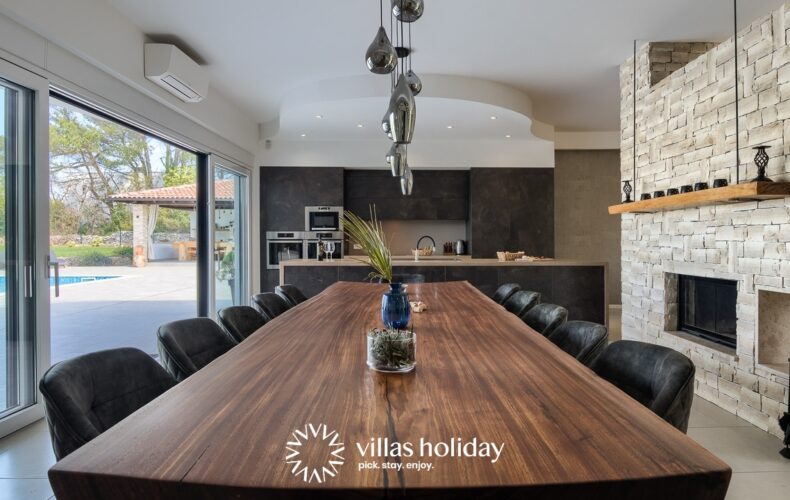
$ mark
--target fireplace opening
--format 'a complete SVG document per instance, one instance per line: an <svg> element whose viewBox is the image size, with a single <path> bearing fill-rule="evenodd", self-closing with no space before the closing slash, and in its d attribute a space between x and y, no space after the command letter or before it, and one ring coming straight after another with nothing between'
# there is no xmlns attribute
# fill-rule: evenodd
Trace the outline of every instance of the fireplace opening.
<svg viewBox="0 0 790 500"><path fill-rule="evenodd" d="M695 276L680 275L678 282L678 325L679 329L692 335L712 341L732 348L736 348L736 319L737 281Z"/></svg>

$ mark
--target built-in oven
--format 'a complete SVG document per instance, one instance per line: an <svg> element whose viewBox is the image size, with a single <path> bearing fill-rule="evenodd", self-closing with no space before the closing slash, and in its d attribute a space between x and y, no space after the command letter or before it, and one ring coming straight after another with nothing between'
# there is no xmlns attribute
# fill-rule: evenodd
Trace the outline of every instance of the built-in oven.
<svg viewBox="0 0 790 500"><path fill-rule="evenodd" d="M278 231L266 233L267 245L267 269L278 269L280 263L289 260L304 258L305 252L305 233L301 231Z"/></svg>
<svg viewBox="0 0 790 500"><path fill-rule="evenodd" d="M306 232L305 246L306 256L307 259L317 259L318 255L318 242L322 240L325 244L325 252L327 248L326 243L331 243L333 248L331 259L340 259L344 256L343 245L343 232ZM329 255L325 255L325 258L329 258Z"/></svg>
<svg viewBox="0 0 790 500"><path fill-rule="evenodd" d="M311 206L305 208L305 231L319 232L331 232L342 231L342 221L343 207L334 206Z"/></svg>

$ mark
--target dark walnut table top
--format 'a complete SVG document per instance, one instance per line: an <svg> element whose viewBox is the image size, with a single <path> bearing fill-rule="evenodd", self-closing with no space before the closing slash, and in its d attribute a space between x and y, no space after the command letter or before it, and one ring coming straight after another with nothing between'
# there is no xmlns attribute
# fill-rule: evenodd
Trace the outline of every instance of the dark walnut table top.
<svg viewBox="0 0 790 500"><path fill-rule="evenodd" d="M417 341L417 369L404 375L378 373L367 368L365 331L378 325L383 285L341 282L267 324L243 343L54 466L49 473L57 499L108 498L360 498L407 497L458 498L713 499L724 499L731 472L726 464L550 343L466 282L409 285L410 295L428 304L427 312L413 315Z"/></svg>

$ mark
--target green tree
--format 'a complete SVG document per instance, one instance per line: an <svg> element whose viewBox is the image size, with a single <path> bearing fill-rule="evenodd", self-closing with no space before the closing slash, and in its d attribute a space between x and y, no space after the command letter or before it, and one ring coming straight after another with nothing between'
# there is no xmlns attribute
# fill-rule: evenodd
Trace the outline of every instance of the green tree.
<svg viewBox="0 0 790 500"><path fill-rule="evenodd" d="M121 210L109 197L121 191L154 188L155 179L151 157L152 148L146 136L116 123L85 113L80 112L64 105L54 104L50 110L50 155L52 182L51 196L77 210L80 215L80 225L87 226L88 231L104 233L119 229L120 215L129 211L125 209Z"/></svg>
<svg viewBox="0 0 790 500"><path fill-rule="evenodd" d="M161 160L164 168L163 181L165 187L193 184L196 182L196 155L172 146L168 144L165 147L164 154Z"/></svg>

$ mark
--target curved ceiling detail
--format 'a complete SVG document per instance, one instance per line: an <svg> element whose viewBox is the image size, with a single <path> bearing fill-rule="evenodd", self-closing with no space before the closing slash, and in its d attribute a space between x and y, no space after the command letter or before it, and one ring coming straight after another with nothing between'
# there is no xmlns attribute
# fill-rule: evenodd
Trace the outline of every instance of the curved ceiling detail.
<svg viewBox="0 0 790 500"><path fill-rule="evenodd" d="M533 103L529 96L520 90L497 82L469 77L446 75L420 74L424 89L417 98L418 117L415 141L488 139L541 140L554 141L554 127L533 119ZM282 101L278 119L261 125L261 139L297 140L308 137L312 140L375 140L384 137L380 125L390 93L390 79L386 77L372 77L368 75L357 75L313 82L302 85L289 92Z"/></svg>

